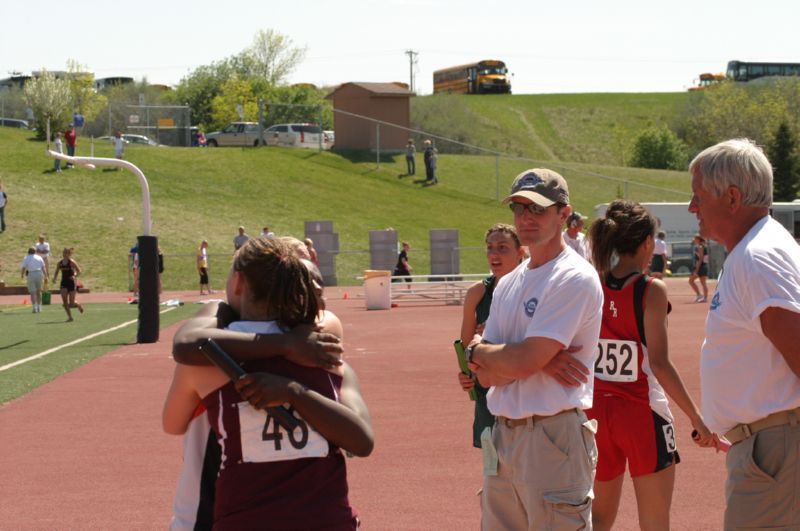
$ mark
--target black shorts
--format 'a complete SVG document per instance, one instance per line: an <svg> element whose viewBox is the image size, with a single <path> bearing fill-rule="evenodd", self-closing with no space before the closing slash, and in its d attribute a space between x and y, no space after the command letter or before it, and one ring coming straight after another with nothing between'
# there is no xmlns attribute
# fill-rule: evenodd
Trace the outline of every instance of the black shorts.
<svg viewBox="0 0 800 531"><path fill-rule="evenodd" d="M199 273L200 271L200 284L207 284L209 283L209 279L208 275L207 270L206 268L200 268Z"/></svg>
<svg viewBox="0 0 800 531"><path fill-rule="evenodd" d="M700 266L699 271L695 274L699 277L708 277L708 264L704 263Z"/></svg>
<svg viewBox="0 0 800 531"><path fill-rule="evenodd" d="M65 289L69 292L73 292L76 291L76 284L74 278L70 278L66 279L62 279L60 286L61 289Z"/></svg>
<svg viewBox="0 0 800 531"><path fill-rule="evenodd" d="M665 263L663 255L657 254L659 255L653 255L651 261L650 268L651 272L659 273L663 273L665 269Z"/></svg>

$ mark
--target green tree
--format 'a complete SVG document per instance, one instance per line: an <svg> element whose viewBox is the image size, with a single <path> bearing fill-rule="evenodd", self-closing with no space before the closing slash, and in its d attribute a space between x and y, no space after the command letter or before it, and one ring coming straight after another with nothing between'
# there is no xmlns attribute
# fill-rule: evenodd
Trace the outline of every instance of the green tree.
<svg viewBox="0 0 800 531"><path fill-rule="evenodd" d="M796 138L787 122L782 122L779 126L773 139L767 147L769 159L773 166L774 186L774 201L792 201L796 199L800 190L800 166L798 162Z"/></svg>
<svg viewBox="0 0 800 531"><path fill-rule="evenodd" d="M788 78L770 82L754 83L743 83L724 82L691 95L677 129L694 152L729 138L746 137L761 143L767 143L782 122L786 122L796 131L800 125L800 80Z"/></svg>
<svg viewBox="0 0 800 531"><path fill-rule="evenodd" d="M240 54L242 62L247 67L249 75L263 79L271 86L276 86L284 83L293 70L305 59L306 48L296 48L290 38L271 29L258 31L255 36L252 45Z"/></svg>
<svg viewBox="0 0 800 531"><path fill-rule="evenodd" d="M266 88L262 82L236 76L228 80L221 85L219 94L212 101L212 128L217 129L223 127L231 122L241 120L237 110L237 106L242 106L245 121L258 121L258 104L259 96L263 95Z"/></svg>
<svg viewBox="0 0 800 531"><path fill-rule="evenodd" d="M24 90L26 101L33 111L37 127L37 139L45 139L47 125L49 124L51 132L65 129L70 119L70 89L69 82L64 79L59 79L52 73L43 69L38 77L27 82Z"/></svg>
<svg viewBox="0 0 800 531"><path fill-rule="evenodd" d="M257 33L251 46L239 53L219 61L198 67L181 81L171 95L172 103L190 105L193 122L207 129L219 123L220 110L215 118L214 100L219 97L225 98L222 87L229 81L237 77L240 81L257 79L271 87L275 87L284 82L293 69L304 59L305 49L294 48L290 39L272 30L262 30ZM262 85L254 85L260 95ZM240 83L234 85L242 87Z"/></svg>
<svg viewBox="0 0 800 531"><path fill-rule="evenodd" d="M640 133L634 142L631 160L631 165L637 167L660 169L682 170L686 169L688 160L687 148L684 142L677 137L670 129L665 126L658 128L651 126Z"/></svg>
<svg viewBox="0 0 800 531"><path fill-rule="evenodd" d="M73 111L82 114L85 118L87 122L93 120L107 104L105 96L97 93L94 86L94 75L88 72L88 67L74 60L70 59L67 63L70 98Z"/></svg>

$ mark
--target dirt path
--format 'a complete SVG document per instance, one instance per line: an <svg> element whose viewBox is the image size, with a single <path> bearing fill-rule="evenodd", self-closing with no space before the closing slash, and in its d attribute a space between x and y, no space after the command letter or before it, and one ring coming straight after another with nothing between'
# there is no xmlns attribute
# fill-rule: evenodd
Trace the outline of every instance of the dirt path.
<svg viewBox="0 0 800 531"><path fill-rule="evenodd" d="M532 124L527 119L525 115L521 110L512 107L508 108L515 113L523 124L531 138L538 148L544 152L548 160L559 162L560 160L558 156L552 150L541 138Z"/></svg>

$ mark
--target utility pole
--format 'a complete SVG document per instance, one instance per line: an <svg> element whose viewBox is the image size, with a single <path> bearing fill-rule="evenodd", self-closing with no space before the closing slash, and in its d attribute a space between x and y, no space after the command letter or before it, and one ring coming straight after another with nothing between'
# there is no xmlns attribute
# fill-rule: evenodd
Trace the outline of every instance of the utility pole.
<svg viewBox="0 0 800 531"><path fill-rule="evenodd" d="M415 92L414 77L414 68L417 62L416 56L418 56L418 52L411 50L406 50L404 53L409 56L410 70L410 90L412 93Z"/></svg>

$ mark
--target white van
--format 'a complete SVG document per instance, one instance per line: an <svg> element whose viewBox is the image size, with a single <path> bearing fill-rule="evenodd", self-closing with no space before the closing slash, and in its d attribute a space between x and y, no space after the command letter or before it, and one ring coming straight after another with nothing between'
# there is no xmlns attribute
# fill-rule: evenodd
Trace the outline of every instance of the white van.
<svg viewBox="0 0 800 531"><path fill-rule="evenodd" d="M271 146L297 147L306 148L319 148L321 140L323 148L327 148L330 144L324 141L322 129L318 125L309 123L297 123L293 124L277 124L270 127L264 131L264 141L266 145Z"/></svg>

